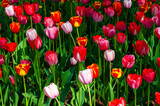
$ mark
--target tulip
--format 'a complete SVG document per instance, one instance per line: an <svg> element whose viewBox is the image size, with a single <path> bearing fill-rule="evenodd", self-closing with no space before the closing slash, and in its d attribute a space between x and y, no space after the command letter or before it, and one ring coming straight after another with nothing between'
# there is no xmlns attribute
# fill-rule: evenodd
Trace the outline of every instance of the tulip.
<svg viewBox="0 0 160 106"><path fill-rule="evenodd" d="M64 22L59 22L58 25L59 25L59 29L63 30L62 29L62 24L64 24Z"/></svg>
<svg viewBox="0 0 160 106"><path fill-rule="evenodd" d="M90 84L92 82L93 78L93 74L92 69L86 69L84 70L79 72L78 77L79 81L84 84Z"/></svg>
<svg viewBox="0 0 160 106"><path fill-rule="evenodd" d="M116 34L116 29L114 25L110 24L108 24L106 28L105 24L103 27L103 33L104 33L106 37L111 38L113 38Z"/></svg>
<svg viewBox="0 0 160 106"><path fill-rule="evenodd" d="M137 74L129 74L127 77L127 82L132 89L136 89L137 88L141 85L142 81L142 76Z"/></svg>
<svg viewBox="0 0 160 106"><path fill-rule="evenodd" d="M48 38L52 40L57 38L59 33L59 28L54 26L50 28L48 26L44 31Z"/></svg>
<svg viewBox="0 0 160 106"><path fill-rule="evenodd" d="M123 67L129 69L134 65L135 61L135 56L131 54L132 55L125 55L122 59L122 61Z"/></svg>
<svg viewBox="0 0 160 106"><path fill-rule="evenodd" d="M23 5L24 10L26 13L26 14L30 16L34 14L35 13L35 9L34 4L29 4L28 2L24 2Z"/></svg>
<svg viewBox="0 0 160 106"><path fill-rule="evenodd" d="M33 3L35 11L36 12L40 11L39 10L39 5L36 1L35 3Z"/></svg>
<svg viewBox="0 0 160 106"><path fill-rule="evenodd" d="M98 43L100 50L103 51L107 50L109 47L109 41L105 39L100 39Z"/></svg>
<svg viewBox="0 0 160 106"><path fill-rule="evenodd" d="M61 26L63 31L67 34L71 33L73 29L72 26L72 25L68 20L67 22L62 24L62 26Z"/></svg>
<svg viewBox="0 0 160 106"><path fill-rule="evenodd" d="M158 57L157 60L157 65L160 69L160 57Z"/></svg>
<svg viewBox="0 0 160 106"><path fill-rule="evenodd" d="M88 4L89 2L89 0L82 0L80 1L84 4Z"/></svg>
<svg viewBox="0 0 160 106"><path fill-rule="evenodd" d="M93 79L97 78L99 75L99 66L96 64L94 63L92 64L88 66L87 65L87 69L92 69L93 75Z"/></svg>
<svg viewBox="0 0 160 106"><path fill-rule="evenodd" d="M80 17L84 17L86 13L86 9L85 6L77 6L76 9L76 15Z"/></svg>
<svg viewBox="0 0 160 106"><path fill-rule="evenodd" d="M156 16L157 17L152 17L152 21L156 23L157 26L160 26L160 19Z"/></svg>
<svg viewBox="0 0 160 106"><path fill-rule="evenodd" d="M25 76L28 72L30 68L29 64L25 65L27 64L20 64L16 66L15 69L18 75L23 76Z"/></svg>
<svg viewBox="0 0 160 106"><path fill-rule="evenodd" d="M113 4L113 8L117 14L118 13L122 10L121 9L122 5L121 2L114 2Z"/></svg>
<svg viewBox="0 0 160 106"><path fill-rule="evenodd" d="M104 58L109 62L113 61L115 58L115 54L114 50L108 49L110 50L106 50L104 53Z"/></svg>
<svg viewBox="0 0 160 106"><path fill-rule="evenodd" d="M143 22L145 18L145 16L144 12L142 12L138 11L136 15L134 14L135 17L138 22Z"/></svg>
<svg viewBox="0 0 160 106"><path fill-rule="evenodd" d="M2 65L5 61L5 57L2 55L0 55L0 65Z"/></svg>
<svg viewBox="0 0 160 106"><path fill-rule="evenodd" d="M14 52L17 46L17 43L11 42L9 43L8 43L4 45L4 49L9 52Z"/></svg>
<svg viewBox="0 0 160 106"><path fill-rule="evenodd" d="M0 3L3 5L1 6L5 8L6 7L10 4L9 1L10 0L4 0Z"/></svg>
<svg viewBox="0 0 160 106"><path fill-rule="evenodd" d="M18 17L19 15L23 15L23 8L20 6L14 6L15 17Z"/></svg>
<svg viewBox="0 0 160 106"><path fill-rule="evenodd" d="M139 7L142 7L140 6L145 5L146 0L138 0L138 2L137 2Z"/></svg>
<svg viewBox="0 0 160 106"><path fill-rule="evenodd" d="M156 27L158 28L154 29L154 32L158 39L160 39L160 27Z"/></svg>
<svg viewBox="0 0 160 106"><path fill-rule="evenodd" d="M75 46L73 50L73 55L75 59L79 62L81 62L85 61L87 52L87 48L86 48L82 46L77 47L79 46Z"/></svg>
<svg viewBox="0 0 160 106"><path fill-rule="evenodd" d="M98 43L102 38L102 36L100 35L95 35L97 36L93 36L93 39L96 44L98 44Z"/></svg>
<svg viewBox="0 0 160 106"><path fill-rule="evenodd" d="M131 9L132 1L130 0L124 0L123 3L125 8L129 9L130 7Z"/></svg>
<svg viewBox="0 0 160 106"><path fill-rule="evenodd" d="M54 23L51 17L44 17L44 23L45 27L52 27Z"/></svg>
<svg viewBox="0 0 160 106"><path fill-rule="evenodd" d="M126 102L124 98L122 97L119 98L121 99L117 99L117 98L112 101L113 102L109 101L108 103L108 106L126 106Z"/></svg>
<svg viewBox="0 0 160 106"><path fill-rule="evenodd" d="M49 85L45 87L44 86L44 91L46 96L52 99L56 98L59 94L58 88L57 87L54 83L50 83L50 85Z"/></svg>
<svg viewBox="0 0 160 106"><path fill-rule="evenodd" d="M113 17L115 14L115 12L113 8L111 7L106 8L108 9L104 8L104 10L105 12L108 17Z"/></svg>
<svg viewBox="0 0 160 106"><path fill-rule="evenodd" d="M12 4L17 3L18 3L19 0L10 0L10 1Z"/></svg>
<svg viewBox="0 0 160 106"><path fill-rule="evenodd" d="M2 76L2 71L0 66L0 80Z"/></svg>
<svg viewBox="0 0 160 106"><path fill-rule="evenodd" d="M14 87L15 85L15 80L13 75L9 75L9 79L13 85Z"/></svg>
<svg viewBox="0 0 160 106"><path fill-rule="evenodd" d="M58 63L58 59L57 54L55 51L47 51L45 54L45 59L47 63L51 66L56 65Z"/></svg>
<svg viewBox="0 0 160 106"><path fill-rule="evenodd" d="M126 40L126 35L123 33L118 33L117 35L117 39L115 36L115 39L119 42L117 43L124 44Z"/></svg>
<svg viewBox="0 0 160 106"><path fill-rule="evenodd" d="M17 23L13 22L10 24L10 28L13 33L18 33L20 28L20 26L19 22L15 22Z"/></svg>
<svg viewBox="0 0 160 106"><path fill-rule="evenodd" d="M100 13L95 11L94 10L93 15L92 17L95 22L101 22L103 19L103 15Z"/></svg>
<svg viewBox="0 0 160 106"><path fill-rule="evenodd" d="M112 76L115 78L120 78L123 74L122 70L119 68L113 68L111 74L112 72Z"/></svg>
<svg viewBox="0 0 160 106"><path fill-rule="evenodd" d="M33 40L37 39L37 33L35 29L31 28L30 29L26 31L26 34L27 38L31 41L35 41Z"/></svg>
<svg viewBox="0 0 160 106"><path fill-rule="evenodd" d="M87 40L88 41L87 37L81 37L77 38L77 43L80 47L82 45L84 48L87 44Z"/></svg>
<svg viewBox="0 0 160 106"><path fill-rule="evenodd" d="M136 43L136 45L133 45L134 48L137 54L141 56L145 55L149 55L148 54L150 50L150 48L144 40L140 41L142 40L137 40Z"/></svg>
<svg viewBox="0 0 160 106"><path fill-rule="evenodd" d="M160 93L159 92L155 92L155 99L156 97L155 101L159 106L160 104Z"/></svg>
<svg viewBox="0 0 160 106"><path fill-rule="evenodd" d="M27 38L27 40L32 49L35 49L35 46L37 50L38 49L42 46L42 42L41 38L37 35L37 38L33 41L32 41Z"/></svg>
<svg viewBox="0 0 160 106"><path fill-rule="evenodd" d="M86 7L86 17L92 17L93 15L94 9L92 7L88 7L87 9Z"/></svg>
<svg viewBox="0 0 160 106"><path fill-rule="evenodd" d="M155 14L156 16L159 12L159 8L160 9L158 4L154 3L151 7L151 12L153 16Z"/></svg>
<svg viewBox="0 0 160 106"><path fill-rule="evenodd" d="M142 75L144 80L148 83L152 82L152 80L153 82L156 74L156 71L152 71L154 70L152 68L146 69L147 68L143 69Z"/></svg>
<svg viewBox="0 0 160 106"><path fill-rule="evenodd" d="M53 20L55 23L59 23L61 20L61 13L58 11L54 11L56 12L51 12L51 16Z"/></svg>
<svg viewBox="0 0 160 106"><path fill-rule="evenodd" d="M0 37L0 48L3 49L4 49L5 44L7 44L7 39L4 37Z"/></svg>
<svg viewBox="0 0 160 106"><path fill-rule="evenodd" d="M105 7L107 7L111 6L111 0L103 0L102 6Z"/></svg>
<svg viewBox="0 0 160 106"><path fill-rule="evenodd" d="M70 61L71 65L76 65L77 63L77 59L76 61L74 57L73 57L69 59L71 60Z"/></svg>
<svg viewBox="0 0 160 106"><path fill-rule="evenodd" d="M69 21L74 27L79 27L81 25L82 21L82 17L76 16L72 17L71 17Z"/></svg>
<svg viewBox="0 0 160 106"><path fill-rule="evenodd" d="M6 15L10 17L14 16L15 12L14 14L14 9L13 5L7 5L9 6L5 7L5 11Z"/></svg>
<svg viewBox="0 0 160 106"><path fill-rule="evenodd" d="M135 22L131 22L128 27L128 29L130 33L131 34L135 36L136 35L140 32L141 28L141 26L136 24Z"/></svg>
<svg viewBox="0 0 160 106"><path fill-rule="evenodd" d="M142 21L142 23L147 29L151 29L153 25L153 23L152 18L147 17L147 18L144 19L144 21Z"/></svg>
<svg viewBox="0 0 160 106"><path fill-rule="evenodd" d="M116 28L120 31L125 31L126 27L126 25L124 21L118 21L116 24Z"/></svg>
<svg viewBox="0 0 160 106"><path fill-rule="evenodd" d="M20 24L25 25L27 23L28 19L28 17L24 15L18 15L17 21L18 20Z"/></svg>
<svg viewBox="0 0 160 106"><path fill-rule="evenodd" d="M42 16L39 14L35 14L32 16L32 20L35 24L39 24L41 22Z"/></svg>
<svg viewBox="0 0 160 106"><path fill-rule="evenodd" d="M30 67L31 62L27 60L22 60L21 59L20 64L26 64L27 66L27 63Z"/></svg>
<svg viewBox="0 0 160 106"><path fill-rule="evenodd" d="M101 2L99 1L95 1L93 5L94 8L96 9L100 9L101 7Z"/></svg>

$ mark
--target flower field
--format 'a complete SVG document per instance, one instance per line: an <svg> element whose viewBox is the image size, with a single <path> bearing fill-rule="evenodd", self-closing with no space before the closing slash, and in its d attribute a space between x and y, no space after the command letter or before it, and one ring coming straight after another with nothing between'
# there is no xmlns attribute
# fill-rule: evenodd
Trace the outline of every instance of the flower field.
<svg viewBox="0 0 160 106"><path fill-rule="evenodd" d="M1 106L159 106L160 104L160 0L1 0L0 3L0 102Z"/></svg>

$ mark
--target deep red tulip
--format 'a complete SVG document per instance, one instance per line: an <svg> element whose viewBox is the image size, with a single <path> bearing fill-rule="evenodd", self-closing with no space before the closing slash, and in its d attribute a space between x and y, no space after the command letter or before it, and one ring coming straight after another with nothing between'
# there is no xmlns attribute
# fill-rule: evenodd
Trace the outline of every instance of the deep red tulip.
<svg viewBox="0 0 160 106"><path fill-rule="evenodd" d="M98 43L98 45L101 51L104 51L108 49L109 47L109 41L105 39L100 39Z"/></svg>
<svg viewBox="0 0 160 106"><path fill-rule="evenodd" d="M123 33L117 33L117 39L115 36L115 39L119 42L117 43L124 44L126 40L126 35Z"/></svg>
<svg viewBox="0 0 160 106"><path fill-rule="evenodd" d="M112 17L115 15L115 12L113 8L111 7L106 8L108 9L104 8L104 10L107 16Z"/></svg>
<svg viewBox="0 0 160 106"><path fill-rule="evenodd" d="M38 49L42 46L42 42L41 38L37 35L37 38L33 41L32 41L27 38L27 40L32 49L35 49L35 46L37 50Z"/></svg>
<svg viewBox="0 0 160 106"><path fill-rule="evenodd" d="M39 10L39 5L36 1L35 3L33 3L35 11L36 12L40 11Z"/></svg>
<svg viewBox="0 0 160 106"><path fill-rule="evenodd" d="M5 44L7 44L7 39L4 37L0 37L0 48L3 49L4 49Z"/></svg>
<svg viewBox="0 0 160 106"><path fill-rule="evenodd" d="M45 59L48 64L52 66L52 65L56 65L58 63L58 59L57 54L55 51L47 51L45 54Z"/></svg>
<svg viewBox="0 0 160 106"><path fill-rule="evenodd" d="M152 18L147 17L147 18L144 19L144 21L142 21L142 23L147 29L151 29L153 25L153 23Z"/></svg>
<svg viewBox="0 0 160 106"><path fill-rule="evenodd" d="M5 44L4 49L9 52L14 52L17 46L17 43L12 42L10 43Z"/></svg>
<svg viewBox="0 0 160 106"><path fill-rule="evenodd" d="M97 22L101 22L103 19L103 15L101 13L94 11L93 13L93 17L92 15L94 21Z"/></svg>
<svg viewBox="0 0 160 106"><path fill-rule="evenodd" d="M10 0L4 0L0 3L3 5L1 6L5 8L6 7L10 4L9 1Z"/></svg>
<svg viewBox="0 0 160 106"><path fill-rule="evenodd" d="M131 22L128 27L128 29L130 33L131 34L135 36L136 35L140 32L141 28L141 26L136 24L135 22Z"/></svg>
<svg viewBox="0 0 160 106"><path fill-rule="evenodd" d="M125 55L122 59L122 61L123 67L128 69L132 68L133 64L134 66L135 60L135 56L131 54L132 55Z"/></svg>
<svg viewBox="0 0 160 106"><path fill-rule="evenodd" d="M108 102L108 106L126 106L126 102L124 98L122 97L119 98L121 99L117 99L117 98L112 101L110 101Z"/></svg>
<svg viewBox="0 0 160 106"><path fill-rule="evenodd" d="M142 81L142 76L137 74L129 74L127 77L127 82L132 89L136 89L137 88L141 85Z"/></svg>
<svg viewBox="0 0 160 106"><path fill-rule="evenodd" d="M86 13L86 9L85 6L77 6L76 9L76 15L80 17L84 17Z"/></svg>
<svg viewBox="0 0 160 106"><path fill-rule="evenodd" d="M116 34L116 27L114 25L110 24L108 24L106 28L105 24L103 27L103 33L104 33L106 37L111 38L113 38Z"/></svg>
<svg viewBox="0 0 160 106"><path fill-rule="evenodd" d="M155 92L155 101L159 106L160 104L160 93L159 92Z"/></svg>
<svg viewBox="0 0 160 106"><path fill-rule="evenodd" d="M103 0L102 6L104 7L108 7L111 6L112 3L111 0Z"/></svg>
<svg viewBox="0 0 160 106"><path fill-rule="evenodd" d="M156 75L156 71L152 71L154 70L152 68L146 69L147 68L143 69L142 75L144 80L149 83L153 81L154 81L155 75Z"/></svg>
<svg viewBox="0 0 160 106"><path fill-rule="evenodd" d="M24 10L26 13L26 14L31 16L32 15L35 13L35 9L34 4L29 4L28 2L24 2L23 5Z"/></svg>
<svg viewBox="0 0 160 106"><path fill-rule="evenodd" d="M92 7L88 7L87 9L86 7L86 17L92 17L93 15L94 9Z"/></svg>
<svg viewBox="0 0 160 106"><path fill-rule="evenodd" d="M77 47L79 46L75 46L73 50L73 55L75 59L79 62L81 62L85 61L87 52L87 48L86 48L82 46Z"/></svg>
<svg viewBox="0 0 160 106"><path fill-rule="evenodd" d="M23 15L23 8L20 6L14 6L15 16L16 17L18 17L18 15Z"/></svg>
<svg viewBox="0 0 160 106"><path fill-rule="evenodd" d="M126 27L126 25L124 21L118 21L116 24L116 28L120 31L125 31Z"/></svg>
<svg viewBox="0 0 160 106"><path fill-rule="evenodd" d="M17 21L18 20L20 24L25 25L27 23L28 19L28 17L24 15L18 15Z"/></svg>
<svg viewBox="0 0 160 106"><path fill-rule="evenodd" d="M32 16L32 20L35 24L39 24L41 22L42 16L39 14L35 14Z"/></svg>
<svg viewBox="0 0 160 106"><path fill-rule="evenodd" d="M160 69L160 57L158 57L157 60L157 65Z"/></svg>
<svg viewBox="0 0 160 106"><path fill-rule="evenodd" d="M145 16L144 12L142 12L138 11L136 15L134 14L135 17L138 22L143 22L145 18Z"/></svg>
<svg viewBox="0 0 160 106"><path fill-rule="evenodd" d="M160 27L157 27L154 31L155 34L160 41Z"/></svg>
<svg viewBox="0 0 160 106"><path fill-rule="evenodd" d="M13 33L18 33L20 28L20 26L19 22L15 22L17 23L13 22L10 24L10 28Z"/></svg>
<svg viewBox="0 0 160 106"><path fill-rule="evenodd" d="M99 39L102 39L102 36L100 35L95 35L97 36L93 36L93 39L96 44L99 44L97 43L101 40Z"/></svg>

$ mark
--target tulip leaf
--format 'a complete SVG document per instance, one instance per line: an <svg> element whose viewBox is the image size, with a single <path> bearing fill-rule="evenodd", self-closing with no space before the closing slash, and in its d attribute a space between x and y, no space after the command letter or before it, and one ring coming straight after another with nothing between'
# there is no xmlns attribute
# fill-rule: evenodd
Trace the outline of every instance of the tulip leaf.
<svg viewBox="0 0 160 106"><path fill-rule="evenodd" d="M72 94L71 105L75 105L76 103L74 102L76 97L75 94L74 88L70 87ZM79 104L77 104L77 105L78 105Z"/></svg>
<svg viewBox="0 0 160 106"><path fill-rule="evenodd" d="M52 100L51 98L47 98L47 100L43 106L50 106L50 104Z"/></svg>
<svg viewBox="0 0 160 106"><path fill-rule="evenodd" d="M6 103L8 100L9 89L9 85L8 85L5 92L4 97L4 105L6 105Z"/></svg>
<svg viewBox="0 0 160 106"><path fill-rule="evenodd" d="M18 92L13 93L15 94L15 100L14 103L15 101L15 106L18 106L19 96L17 93Z"/></svg>
<svg viewBox="0 0 160 106"><path fill-rule="evenodd" d="M79 106L83 106L83 105L85 98L85 93L82 89L82 87L80 87L78 93L77 91L76 96L78 103L79 104L81 105Z"/></svg>
<svg viewBox="0 0 160 106"><path fill-rule="evenodd" d="M113 87L109 84L110 97L110 101L113 101L114 97Z"/></svg>
<svg viewBox="0 0 160 106"><path fill-rule="evenodd" d="M157 58L160 57L160 49L159 44L160 46L160 41L159 39L159 43L156 47L154 59L154 63L156 67L157 65Z"/></svg>

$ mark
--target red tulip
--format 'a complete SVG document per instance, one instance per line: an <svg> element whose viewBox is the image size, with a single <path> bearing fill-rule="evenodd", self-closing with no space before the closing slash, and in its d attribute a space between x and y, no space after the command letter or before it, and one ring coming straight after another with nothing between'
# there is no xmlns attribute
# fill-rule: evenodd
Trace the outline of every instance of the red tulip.
<svg viewBox="0 0 160 106"><path fill-rule="evenodd" d="M2 6L3 8L4 6L4 8L10 4L9 1L10 0L4 0L1 2Z"/></svg>
<svg viewBox="0 0 160 106"><path fill-rule="evenodd" d="M152 18L147 17L147 18L144 19L144 21L142 21L142 23L147 29L151 29L153 25L153 23Z"/></svg>
<svg viewBox="0 0 160 106"><path fill-rule="evenodd" d="M14 6L15 16L16 17L18 17L18 15L23 15L23 8L20 6Z"/></svg>
<svg viewBox="0 0 160 106"><path fill-rule="evenodd" d="M77 47L79 46L75 46L73 50L73 55L75 59L79 62L81 62L85 61L87 52L87 48L86 48L82 46Z"/></svg>
<svg viewBox="0 0 160 106"><path fill-rule="evenodd" d="M115 15L115 12L113 8L111 7L106 8L108 9L104 8L104 10L107 16L112 17Z"/></svg>
<svg viewBox="0 0 160 106"><path fill-rule="evenodd" d="M15 80L13 75L9 75L9 79L13 85L14 87L15 83Z"/></svg>
<svg viewBox="0 0 160 106"><path fill-rule="evenodd" d="M136 89L137 88L141 85L142 81L142 76L137 74L129 74L127 77L127 82L132 89Z"/></svg>
<svg viewBox="0 0 160 106"><path fill-rule="evenodd" d="M123 67L128 69L132 68L133 64L134 66L135 60L135 56L131 54L132 55L125 55L122 59L122 61Z"/></svg>
<svg viewBox="0 0 160 106"><path fill-rule="evenodd" d="M138 11L136 15L134 14L135 17L138 22L143 22L145 18L145 16L144 12L142 12Z"/></svg>
<svg viewBox="0 0 160 106"><path fill-rule="evenodd" d="M158 27L154 30L155 34L160 41L160 27Z"/></svg>
<svg viewBox="0 0 160 106"><path fill-rule="evenodd" d="M87 9L86 7L86 17L92 17L93 15L94 9L92 7L88 7Z"/></svg>
<svg viewBox="0 0 160 106"><path fill-rule="evenodd" d="M102 39L102 36L100 35L95 35L97 36L93 36L93 39L96 44L99 44L97 43L101 40L99 39Z"/></svg>
<svg viewBox="0 0 160 106"><path fill-rule="evenodd" d="M114 25L110 24L108 24L106 28L105 24L103 27L103 33L104 33L106 37L111 38L113 38L116 34L116 29Z"/></svg>
<svg viewBox="0 0 160 106"><path fill-rule="evenodd" d="M35 11L36 12L40 11L39 10L39 5L36 1L35 3L33 3Z"/></svg>
<svg viewBox="0 0 160 106"><path fill-rule="evenodd" d="M144 80L149 83L153 81L154 81L155 75L156 75L156 71L152 71L154 70L152 68L146 69L147 68L143 69L142 75Z"/></svg>
<svg viewBox="0 0 160 106"><path fill-rule="evenodd" d="M126 25L124 21L118 21L116 24L116 28L120 31L125 31L126 27Z"/></svg>
<svg viewBox="0 0 160 106"><path fill-rule="evenodd" d="M35 49L35 46L37 50L38 49L42 46L42 42L41 38L37 35L37 38L33 41L32 41L27 38L27 40L32 49Z"/></svg>
<svg viewBox="0 0 160 106"><path fill-rule="evenodd" d="M121 2L114 2L113 5L113 9L114 9L116 14L114 15L117 16L118 15L119 17L122 11L121 6L122 8L122 6Z"/></svg>
<svg viewBox="0 0 160 106"><path fill-rule="evenodd" d="M17 21L18 20L20 24L25 25L27 23L28 19L28 17L24 15L18 15Z"/></svg>
<svg viewBox="0 0 160 106"><path fill-rule="evenodd" d="M111 6L112 3L111 0L103 0L102 6L104 7L108 7Z"/></svg>
<svg viewBox="0 0 160 106"><path fill-rule="evenodd" d="M156 97L155 101L159 106L160 104L160 93L159 92L155 92L155 99Z"/></svg>
<svg viewBox="0 0 160 106"><path fill-rule="evenodd" d="M54 22L55 23L59 23L61 20L61 13L58 11L54 11L56 12L51 12L51 16Z"/></svg>
<svg viewBox="0 0 160 106"><path fill-rule="evenodd" d="M81 25L82 21L82 17L76 16L72 17L71 17L69 21L74 27L79 27Z"/></svg>
<svg viewBox="0 0 160 106"><path fill-rule="evenodd" d="M154 16L153 18L152 16L152 21L155 22L157 26L160 26L160 18L156 16Z"/></svg>
<svg viewBox="0 0 160 106"><path fill-rule="evenodd" d="M34 4L29 4L28 2L24 2L23 5L24 10L26 13L26 14L31 16L32 15L35 13L35 9Z"/></svg>
<svg viewBox="0 0 160 106"><path fill-rule="evenodd" d="M57 54L55 51L47 51L45 54L45 59L47 63L51 66L56 65L58 63L58 59Z"/></svg>
<svg viewBox="0 0 160 106"><path fill-rule="evenodd" d="M117 98L112 101L113 102L109 101L108 103L108 106L126 106L126 102L124 98L122 97L119 98L121 99L117 99Z"/></svg>
<svg viewBox="0 0 160 106"><path fill-rule="evenodd" d="M4 49L9 52L14 52L17 46L17 43L12 42L10 43L5 44Z"/></svg>
<svg viewBox="0 0 160 106"><path fill-rule="evenodd" d="M10 24L10 28L13 33L18 33L20 28L20 26L19 22L15 22L17 23L13 22ZM16 36L16 35L15 34L15 36Z"/></svg>
<svg viewBox="0 0 160 106"><path fill-rule="evenodd" d="M86 13L86 9L85 6L77 6L76 9L76 15L80 17L84 17Z"/></svg>
<svg viewBox="0 0 160 106"><path fill-rule="evenodd" d="M92 64L88 66L87 65L87 69L92 69L93 75L93 79L97 78L99 75L99 66L96 64L94 63Z"/></svg>
<svg viewBox="0 0 160 106"><path fill-rule="evenodd" d="M100 39L98 43L100 50L103 51L107 50L109 47L109 41L105 39Z"/></svg>
<svg viewBox="0 0 160 106"><path fill-rule="evenodd" d="M123 33L117 33L117 39L115 36L115 39L119 42L117 43L124 44L126 40L126 35Z"/></svg>
<svg viewBox="0 0 160 106"><path fill-rule="evenodd" d="M128 29L130 33L131 34L135 36L136 35L140 32L141 28L141 26L136 24L135 22L131 22L128 27Z"/></svg>
<svg viewBox="0 0 160 106"><path fill-rule="evenodd" d="M95 22L101 22L103 19L103 15L100 13L95 11L94 10L93 15L92 17Z"/></svg>
<svg viewBox="0 0 160 106"><path fill-rule="evenodd" d="M144 40L140 41L142 40L137 40L136 43L136 45L133 44L133 46L137 54L141 56L145 55L149 55L148 54L150 50L150 46L149 48L147 44Z"/></svg>
<svg viewBox="0 0 160 106"><path fill-rule="evenodd" d="M157 60L157 65L160 69L160 57L158 57Z"/></svg>
<svg viewBox="0 0 160 106"><path fill-rule="evenodd" d="M7 44L7 39L4 37L0 37L0 48L3 49L4 49L5 44Z"/></svg>
<svg viewBox="0 0 160 106"><path fill-rule="evenodd" d="M39 14L35 14L32 16L32 20L35 24L39 24L41 22L42 16Z"/></svg>

